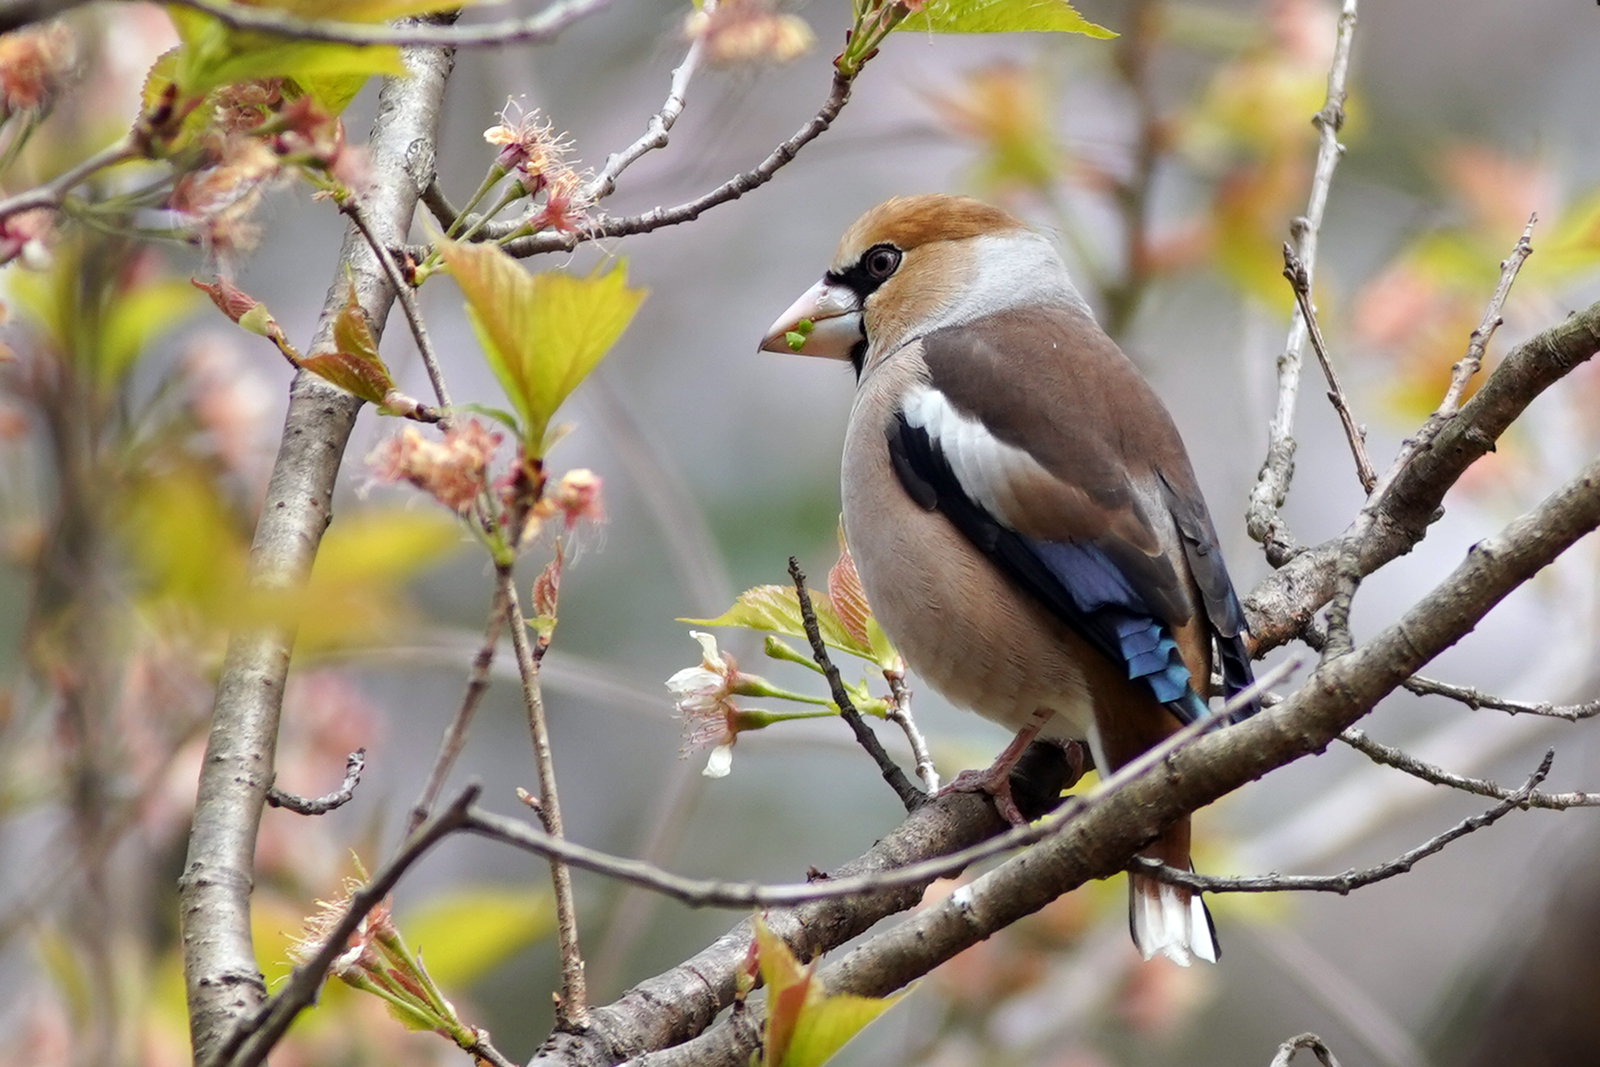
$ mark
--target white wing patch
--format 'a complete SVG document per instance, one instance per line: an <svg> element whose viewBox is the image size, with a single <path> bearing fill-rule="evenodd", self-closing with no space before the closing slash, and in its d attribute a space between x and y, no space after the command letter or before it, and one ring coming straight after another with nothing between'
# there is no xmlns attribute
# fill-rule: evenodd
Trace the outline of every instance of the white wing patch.
<svg viewBox="0 0 1600 1067"><path fill-rule="evenodd" d="M958 412L944 394L931 386L919 385L908 391L902 405L907 423L926 432L946 458L963 491L999 521L1014 530L1020 510L1013 486L1051 476L1028 452L999 440L978 420Z"/></svg>

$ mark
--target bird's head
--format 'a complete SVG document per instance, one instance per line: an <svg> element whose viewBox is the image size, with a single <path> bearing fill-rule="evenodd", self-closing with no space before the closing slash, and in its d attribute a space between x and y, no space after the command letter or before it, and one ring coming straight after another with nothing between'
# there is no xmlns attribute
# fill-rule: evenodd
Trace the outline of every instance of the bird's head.
<svg viewBox="0 0 1600 1067"><path fill-rule="evenodd" d="M1050 242L1009 213L972 198L934 194L891 199L867 211L846 232L824 277L779 317L761 343L760 349L849 360L861 376L881 357L936 329L970 322L994 312L1028 305L1068 303L1088 311Z"/></svg>

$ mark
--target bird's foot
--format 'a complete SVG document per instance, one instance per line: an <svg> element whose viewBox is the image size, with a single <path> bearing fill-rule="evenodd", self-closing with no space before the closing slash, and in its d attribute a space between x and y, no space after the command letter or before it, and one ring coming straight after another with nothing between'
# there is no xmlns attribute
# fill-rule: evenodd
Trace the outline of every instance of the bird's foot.
<svg viewBox="0 0 1600 1067"><path fill-rule="evenodd" d="M949 793L970 792L982 792L992 797L999 814L1012 826L1026 826L1029 820L1022 815L1012 794L1010 775L1012 768L1008 766L1001 767L998 763L984 770L964 770L934 795L941 796Z"/></svg>

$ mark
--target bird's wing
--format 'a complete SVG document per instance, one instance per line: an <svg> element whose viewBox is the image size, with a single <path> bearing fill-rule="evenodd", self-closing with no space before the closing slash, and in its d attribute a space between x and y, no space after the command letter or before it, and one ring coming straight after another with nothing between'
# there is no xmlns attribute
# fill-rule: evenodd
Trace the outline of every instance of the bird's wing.
<svg viewBox="0 0 1600 1067"><path fill-rule="evenodd" d="M1118 441L1138 427L1117 426L1102 394L1107 383L1093 380L1098 359L1066 358L1060 320L1031 309L929 334L919 342L929 381L909 391L886 429L892 464L903 487L921 506L938 510L1019 586L1150 691L1185 722L1205 712L1178 643L1178 630L1193 618L1186 565L1168 555L1157 522L1169 521L1154 474L1130 469ZM1107 339L1107 351L1089 354L1125 361ZM1152 395L1142 394L1166 425L1171 424ZM1144 382L1128 367L1141 390Z"/></svg>

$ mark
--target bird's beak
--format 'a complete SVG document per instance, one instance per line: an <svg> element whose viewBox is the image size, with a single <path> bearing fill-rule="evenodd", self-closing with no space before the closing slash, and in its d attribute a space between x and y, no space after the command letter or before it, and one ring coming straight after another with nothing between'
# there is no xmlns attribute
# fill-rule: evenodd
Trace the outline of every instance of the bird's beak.
<svg viewBox="0 0 1600 1067"><path fill-rule="evenodd" d="M829 281L825 278L806 292L777 319L761 343L760 350L848 360L854 348L864 340L861 300L855 291L845 285Z"/></svg>

